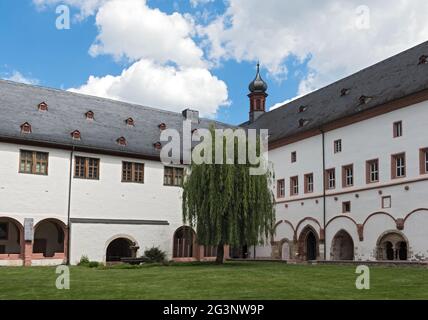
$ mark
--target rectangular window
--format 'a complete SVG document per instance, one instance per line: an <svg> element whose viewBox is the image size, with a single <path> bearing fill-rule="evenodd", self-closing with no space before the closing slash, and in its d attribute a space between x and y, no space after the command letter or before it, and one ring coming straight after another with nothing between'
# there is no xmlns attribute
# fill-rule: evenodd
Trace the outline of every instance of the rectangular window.
<svg viewBox="0 0 428 320"><path fill-rule="evenodd" d="M283 198L285 195L285 180L283 179L281 179L277 181L277 197L279 198Z"/></svg>
<svg viewBox="0 0 428 320"><path fill-rule="evenodd" d="M353 186L354 182L353 167L353 165L342 166L342 187L349 187Z"/></svg>
<svg viewBox="0 0 428 320"><path fill-rule="evenodd" d="M351 211L351 202L349 201L345 201L347 202L343 202L342 205L342 212L345 213L350 213Z"/></svg>
<svg viewBox="0 0 428 320"><path fill-rule="evenodd" d="M8 222L1 222L0 225L0 240L8 240Z"/></svg>
<svg viewBox="0 0 428 320"><path fill-rule="evenodd" d="M379 180L379 163L378 159L373 159L375 160L370 160L366 162L366 181L367 183L371 183L378 182Z"/></svg>
<svg viewBox="0 0 428 320"><path fill-rule="evenodd" d="M20 160L19 173L26 173L44 175L48 175L48 153L24 150L20 150Z"/></svg>
<svg viewBox="0 0 428 320"><path fill-rule="evenodd" d="M406 176L406 166L405 153L399 153L401 154L392 155L391 160L391 173L392 179L401 178Z"/></svg>
<svg viewBox="0 0 428 320"><path fill-rule="evenodd" d="M382 208L391 208L391 196L383 196L382 199Z"/></svg>
<svg viewBox="0 0 428 320"><path fill-rule="evenodd" d="M312 173L305 175L305 182L304 180L305 186L305 193L312 193L314 190L314 178Z"/></svg>
<svg viewBox="0 0 428 320"><path fill-rule="evenodd" d="M100 160L95 158L82 157L76 156L75 159L75 171L74 178L93 179L99 179L99 171Z"/></svg>
<svg viewBox="0 0 428 320"><path fill-rule="evenodd" d="M335 168L326 170L326 188L330 190L335 189L336 185L335 184Z"/></svg>
<svg viewBox="0 0 428 320"><path fill-rule="evenodd" d="M140 163L128 162L122 162L122 182L127 182L144 183L144 164Z"/></svg>
<svg viewBox="0 0 428 320"><path fill-rule="evenodd" d="M425 148L420 150L420 173L423 174L427 174L428 172L428 148Z"/></svg>
<svg viewBox="0 0 428 320"><path fill-rule="evenodd" d="M334 153L340 153L342 150L342 141L340 138L339 140L335 140L334 143Z"/></svg>
<svg viewBox="0 0 428 320"><path fill-rule="evenodd" d="M295 151L291 153L291 162L294 163L297 161L297 154Z"/></svg>
<svg viewBox="0 0 428 320"><path fill-rule="evenodd" d="M184 173L184 169L183 168L171 167L165 167L164 170L164 185L169 186L182 186L183 182Z"/></svg>
<svg viewBox="0 0 428 320"><path fill-rule="evenodd" d="M393 138L400 137L403 135L403 130L402 121L396 121L398 122L394 122L393 127Z"/></svg>
<svg viewBox="0 0 428 320"><path fill-rule="evenodd" d="M291 196L296 195L298 195L299 191L298 184L298 176L295 176L290 178L290 194Z"/></svg>

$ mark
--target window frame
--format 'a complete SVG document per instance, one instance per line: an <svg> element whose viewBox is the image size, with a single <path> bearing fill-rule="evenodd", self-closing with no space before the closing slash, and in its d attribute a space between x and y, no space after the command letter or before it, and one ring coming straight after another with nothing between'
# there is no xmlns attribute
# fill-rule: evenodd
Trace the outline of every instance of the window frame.
<svg viewBox="0 0 428 320"><path fill-rule="evenodd" d="M334 140L333 144L334 154L341 153L342 151L342 139L336 139L338 140Z"/></svg>
<svg viewBox="0 0 428 320"><path fill-rule="evenodd" d="M428 148L421 148L420 151L420 174L428 174Z"/></svg>
<svg viewBox="0 0 428 320"><path fill-rule="evenodd" d="M402 137L403 135L403 123L401 120L393 123L393 137L395 138Z"/></svg>
<svg viewBox="0 0 428 320"><path fill-rule="evenodd" d="M304 193L313 193L314 191L314 177L313 173L309 173L304 175ZM308 180L311 179L311 181Z"/></svg>
<svg viewBox="0 0 428 320"><path fill-rule="evenodd" d="M284 198L285 196L285 179L278 179L277 182L277 198Z"/></svg>
<svg viewBox="0 0 428 320"><path fill-rule="evenodd" d="M83 156L75 156L74 159L74 173L73 177L77 179L95 180L99 180L100 178L100 158L96 158ZM83 176L77 175L77 169L76 171L77 165L77 161L79 158L79 161L83 159ZM97 174L94 178L89 176L90 172L90 167L94 168L92 170L96 169ZM96 166L94 166L89 164L90 160L98 162ZM82 169L81 167L79 171Z"/></svg>
<svg viewBox="0 0 428 320"><path fill-rule="evenodd" d="M173 187L181 187L183 186L185 174L184 169L183 167L165 166L164 167L164 171L163 184L164 186ZM167 184L165 181L166 173L167 170L172 170L171 179L171 184ZM182 172L181 179L181 184L175 184L175 180L177 176L177 174L175 173L180 172L178 171Z"/></svg>
<svg viewBox="0 0 428 320"><path fill-rule="evenodd" d="M354 168L353 164L349 164L349 165L342 166L342 188L346 188L353 187L355 182L354 179L355 179ZM351 176L349 176L347 172L350 168L351 172ZM347 183L349 182L348 179L351 179L351 183Z"/></svg>
<svg viewBox="0 0 428 320"><path fill-rule="evenodd" d="M291 163L296 163L297 161L297 153L298 152L295 151L291 152L290 157Z"/></svg>
<svg viewBox="0 0 428 320"><path fill-rule="evenodd" d="M145 172L145 168L144 163L138 162L126 161L122 161L122 171L121 182L124 183L133 183L144 184ZM126 179L124 173L124 167L125 165L129 165L131 166L130 170L130 179ZM137 179L137 172L140 170L137 170L137 166L141 166L142 170L142 179L140 180Z"/></svg>
<svg viewBox="0 0 428 320"><path fill-rule="evenodd" d="M382 196L381 201L381 205L382 209L388 209L392 207L392 198L389 194L388 196ZM386 200L389 199L389 206L385 206L385 200Z"/></svg>
<svg viewBox="0 0 428 320"><path fill-rule="evenodd" d="M343 214L350 213L351 213L352 208L351 205L351 201L343 201L342 204L342 212ZM348 206L349 208L349 210L345 210L347 209Z"/></svg>
<svg viewBox="0 0 428 320"><path fill-rule="evenodd" d="M325 189L328 190L332 190L336 189L336 172L335 168L325 169ZM333 175L333 179L330 179L330 173L334 174ZM333 185L334 186L330 187L330 182L333 181Z"/></svg>
<svg viewBox="0 0 428 320"><path fill-rule="evenodd" d="M31 174L36 175L47 176L49 172L48 168L49 166L49 152L31 150L25 149L20 149L19 152L19 163L18 172L22 174ZM21 165L23 158L23 153L27 153L31 155L30 169L29 171L23 170L22 171ZM43 164L44 162L46 168L44 172L37 172L37 166L39 163ZM42 155L46 158L43 160L38 159L38 155Z"/></svg>
<svg viewBox="0 0 428 320"><path fill-rule="evenodd" d="M299 194L299 185L298 176L292 176L294 177L290 177L290 196L295 196Z"/></svg>
<svg viewBox="0 0 428 320"><path fill-rule="evenodd" d="M367 184L376 183L380 181L380 176L379 159L372 159L366 161L366 182ZM377 169L376 171L372 171L372 165L376 163ZM373 180L372 178L372 174L377 174L377 179Z"/></svg>
<svg viewBox="0 0 428 320"><path fill-rule="evenodd" d="M398 153L391 155L391 179L398 179L405 178L407 174L407 168L406 153L404 152L400 152L402 153ZM397 160L402 157L404 159L404 163L401 167L403 171L403 173L402 175L398 175L398 169Z"/></svg>

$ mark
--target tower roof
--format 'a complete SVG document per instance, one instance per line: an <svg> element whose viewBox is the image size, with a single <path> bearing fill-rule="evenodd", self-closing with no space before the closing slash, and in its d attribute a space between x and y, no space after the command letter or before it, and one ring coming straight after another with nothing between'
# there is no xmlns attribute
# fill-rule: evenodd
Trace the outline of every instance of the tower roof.
<svg viewBox="0 0 428 320"><path fill-rule="evenodd" d="M257 73L255 78L249 85L249 91L253 93L257 92L258 93L264 93L266 92L268 87L266 82L261 78L260 71L260 65L261 64L257 63Z"/></svg>

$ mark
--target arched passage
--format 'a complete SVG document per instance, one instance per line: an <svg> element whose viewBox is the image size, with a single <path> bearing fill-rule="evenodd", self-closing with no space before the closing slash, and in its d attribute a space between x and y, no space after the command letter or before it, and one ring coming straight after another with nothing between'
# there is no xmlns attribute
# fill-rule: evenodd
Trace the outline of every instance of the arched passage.
<svg viewBox="0 0 428 320"><path fill-rule="evenodd" d="M14 219L7 217L0 217L0 260L22 259L24 254L24 243L23 226L19 222Z"/></svg>
<svg viewBox="0 0 428 320"><path fill-rule="evenodd" d="M408 259L408 249L409 245L407 240L401 232L395 231L386 232L380 236L377 242L377 259L380 260L404 260L404 261Z"/></svg>
<svg viewBox="0 0 428 320"><path fill-rule="evenodd" d="M354 260L354 243L352 238L346 230L341 230L337 232L332 241L331 255L333 260Z"/></svg>
<svg viewBox="0 0 428 320"><path fill-rule="evenodd" d="M106 252L106 262L120 262L122 258L130 258L135 257L136 249L137 248L136 243L127 238L120 237L111 241L107 247Z"/></svg>
<svg viewBox="0 0 428 320"><path fill-rule="evenodd" d="M316 232L312 227L308 225L302 231L299 237L298 244L299 242L299 253L300 259L305 261L316 260L319 255L319 240L318 236Z"/></svg>
<svg viewBox="0 0 428 320"><path fill-rule="evenodd" d="M182 226L175 231L173 238L173 258L189 258L196 257L196 252L197 248L196 241L196 235L194 231L190 227L186 226Z"/></svg>
<svg viewBox="0 0 428 320"><path fill-rule="evenodd" d="M33 253L41 255L45 258L59 257L60 256L64 257L66 250L66 226L61 221L54 219L46 219L39 222L34 228L34 232Z"/></svg>

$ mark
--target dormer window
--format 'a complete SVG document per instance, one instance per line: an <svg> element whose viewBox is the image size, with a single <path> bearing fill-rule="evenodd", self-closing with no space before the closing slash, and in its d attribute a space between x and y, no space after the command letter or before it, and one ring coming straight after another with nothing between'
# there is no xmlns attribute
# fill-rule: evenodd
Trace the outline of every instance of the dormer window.
<svg viewBox="0 0 428 320"><path fill-rule="evenodd" d="M38 110L41 111L46 111L48 110L48 106L46 102L42 102L38 104Z"/></svg>
<svg viewBox="0 0 428 320"><path fill-rule="evenodd" d="M127 144L127 142L125 138L125 137L121 137L116 140L116 141L119 145L124 146L128 145Z"/></svg>
<svg viewBox="0 0 428 320"><path fill-rule="evenodd" d="M160 130L165 130L166 128L166 124L164 123L160 123L158 127L159 127Z"/></svg>
<svg viewBox="0 0 428 320"><path fill-rule="evenodd" d="M129 118L125 120L126 124L129 126L134 126L134 122L133 118L129 117Z"/></svg>
<svg viewBox="0 0 428 320"><path fill-rule="evenodd" d="M305 119L299 119L299 127L303 127L309 123L309 120Z"/></svg>
<svg viewBox="0 0 428 320"><path fill-rule="evenodd" d="M85 113L86 119L91 120L95 119L94 118L94 113L93 111L89 111Z"/></svg>
<svg viewBox="0 0 428 320"><path fill-rule="evenodd" d="M349 94L350 93L350 89L348 88L344 88L341 90L341 94L339 95L344 96L345 96Z"/></svg>
<svg viewBox="0 0 428 320"><path fill-rule="evenodd" d="M20 127L21 129L21 133L26 134L28 134L32 132L31 125L27 122L23 123Z"/></svg>
<svg viewBox="0 0 428 320"><path fill-rule="evenodd" d="M156 150L160 150L162 147L162 146L161 142L157 142L153 144L153 145Z"/></svg>
<svg viewBox="0 0 428 320"><path fill-rule="evenodd" d="M369 96L362 95L359 99L359 104L361 105L369 103L372 99L372 97L367 97Z"/></svg>
<svg viewBox="0 0 428 320"><path fill-rule="evenodd" d="M301 105L299 108L298 112L301 113L305 112L307 110L307 106L305 105Z"/></svg>
<svg viewBox="0 0 428 320"><path fill-rule="evenodd" d="M424 55L420 56L418 65L425 64L427 64L428 62L428 57L427 55Z"/></svg>
<svg viewBox="0 0 428 320"><path fill-rule="evenodd" d="M81 134L79 130L73 130L75 131L71 132L71 136L73 139L74 140L80 140L81 138Z"/></svg>

